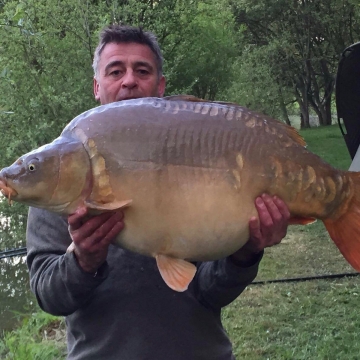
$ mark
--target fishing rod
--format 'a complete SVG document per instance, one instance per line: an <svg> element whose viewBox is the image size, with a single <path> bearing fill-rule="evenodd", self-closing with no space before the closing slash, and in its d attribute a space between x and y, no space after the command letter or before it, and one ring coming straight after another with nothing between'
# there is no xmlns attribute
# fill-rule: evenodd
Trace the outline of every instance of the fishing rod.
<svg viewBox="0 0 360 360"><path fill-rule="evenodd" d="M300 282L313 280L324 279L331 279L347 277L354 277L360 275L360 273L356 272L352 272L350 273L346 273L330 274L300 277L275 279L265 280L254 281L249 285L263 285L275 283ZM27 251L27 247L23 247L19 248L11 249L8 250L0 251L0 259L2 259L10 257L26 255Z"/></svg>
<svg viewBox="0 0 360 360"><path fill-rule="evenodd" d="M26 255L27 251L27 248L25 247L21 247L19 248L9 249L2 251L0 251L0 259L3 259L11 257Z"/></svg>
<svg viewBox="0 0 360 360"><path fill-rule="evenodd" d="M280 279L264 280L254 281L249 285L264 285L274 283L296 282L301 282L313 280L324 279L333 279L347 277L352 277L360 275L360 273L356 272L353 272L349 273L327 274L322 275L318 275L301 277L287 278Z"/></svg>

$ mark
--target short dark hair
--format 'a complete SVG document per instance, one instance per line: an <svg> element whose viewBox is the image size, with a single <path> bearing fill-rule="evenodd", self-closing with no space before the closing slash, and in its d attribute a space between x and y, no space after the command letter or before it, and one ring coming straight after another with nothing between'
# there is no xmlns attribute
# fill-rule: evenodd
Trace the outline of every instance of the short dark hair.
<svg viewBox="0 0 360 360"><path fill-rule="evenodd" d="M93 67L95 78L98 74L98 66L101 54L105 46L109 43L134 43L146 45L150 48L154 55L158 73L159 79L162 74L163 63L163 59L160 47L157 41L157 39L154 33L147 31L143 31L141 27L135 27L124 25L111 25L106 27L100 32L99 39L99 43L94 52Z"/></svg>

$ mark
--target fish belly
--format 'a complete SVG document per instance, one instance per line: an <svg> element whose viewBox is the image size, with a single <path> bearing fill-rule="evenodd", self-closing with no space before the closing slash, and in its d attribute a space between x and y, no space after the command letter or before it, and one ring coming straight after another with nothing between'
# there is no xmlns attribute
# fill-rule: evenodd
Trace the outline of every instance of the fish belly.
<svg viewBox="0 0 360 360"><path fill-rule="evenodd" d="M232 254L245 244L249 236L248 224L250 217L256 214L253 200L254 196L248 192L239 191L229 178L227 169L205 169L201 168L168 166L165 170L159 171L129 172L128 176L123 175L121 183L122 197L127 196L133 200L131 206L125 210L125 228L118 236L116 240L117 244L130 250L151 256L161 254L183 259L201 261L218 259ZM112 187L120 189L120 185Z"/></svg>

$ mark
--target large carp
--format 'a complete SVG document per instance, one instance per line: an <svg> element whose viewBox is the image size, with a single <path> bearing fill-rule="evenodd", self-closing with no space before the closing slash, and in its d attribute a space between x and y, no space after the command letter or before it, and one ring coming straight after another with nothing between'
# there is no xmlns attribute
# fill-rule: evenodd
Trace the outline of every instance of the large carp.
<svg viewBox="0 0 360 360"><path fill-rule="evenodd" d="M209 102L179 96L170 99L146 98L123 101L97 107L78 116L67 125L60 136L51 143L20 157L14 164L0 172L0 186L2 193L10 199L64 214L70 214L84 204L95 211L111 211L123 208L125 215L125 229L115 238L115 243L130 250L156 258L159 270L166 283L174 290L185 291L197 268L189 261L218 259L236 252L249 238L249 218L258 215L253 200L262 193L276 195L285 201L292 215L291 222L305 224L319 218L323 221L331 237L346 259L356 270L360 270L360 177L359 173L336 170L305 148L305 143L296 130L280 122L233 104Z"/></svg>

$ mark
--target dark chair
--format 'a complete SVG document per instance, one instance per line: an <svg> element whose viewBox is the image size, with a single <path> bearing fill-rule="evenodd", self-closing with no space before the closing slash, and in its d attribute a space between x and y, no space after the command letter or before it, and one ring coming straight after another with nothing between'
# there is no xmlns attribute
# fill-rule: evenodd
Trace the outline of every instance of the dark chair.
<svg viewBox="0 0 360 360"><path fill-rule="evenodd" d="M338 67L335 90L337 113L339 125L351 157L353 160L360 144L360 41L350 46L343 51ZM342 119L346 132L343 129L340 120Z"/></svg>

